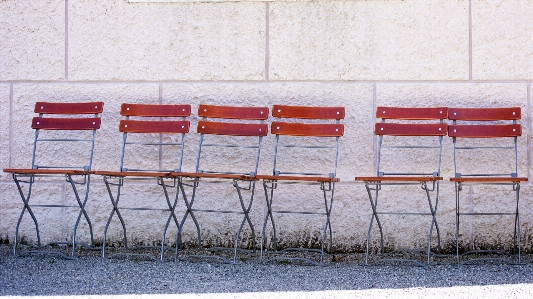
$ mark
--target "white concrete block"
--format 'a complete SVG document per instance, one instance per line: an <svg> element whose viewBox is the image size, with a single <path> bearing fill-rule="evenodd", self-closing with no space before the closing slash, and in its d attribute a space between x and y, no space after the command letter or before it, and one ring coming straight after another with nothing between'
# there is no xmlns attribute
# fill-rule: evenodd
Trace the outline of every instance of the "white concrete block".
<svg viewBox="0 0 533 299"><path fill-rule="evenodd" d="M75 1L69 3L69 79L78 80L260 80L264 78L265 55L265 5L261 3L198 3L171 5L162 3L144 4L136 4L123 1Z"/></svg>
<svg viewBox="0 0 533 299"><path fill-rule="evenodd" d="M533 46L532 39L533 23L528 21L533 13L533 3L529 1L515 0L507 1L498 0L494 1L472 1L472 8L472 64L473 80L520 80L533 78Z"/></svg>
<svg viewBox="0 0 533 299"><path fill-rule="evenodd" d="M0 38L1 42L0 51L0 81L15 80L60 80L65 79L65 1L54 0L50 1L0 1Z"/></svg>
<svg viewBox="0 0 533 299"><path fill-rule="evenodd" d="M356 1L338 2L323 2L270 3L270 62L269 77L274 80L468 80L468 44L469 40L468 25L468 1Z"/></svg>

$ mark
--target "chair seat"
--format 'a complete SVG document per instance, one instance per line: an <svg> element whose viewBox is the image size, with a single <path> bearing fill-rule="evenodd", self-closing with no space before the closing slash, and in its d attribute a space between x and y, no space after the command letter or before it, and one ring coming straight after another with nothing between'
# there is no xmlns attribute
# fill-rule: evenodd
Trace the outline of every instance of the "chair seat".
<svg viewBox="0 0 533 299"><path fill-rule="evenodd" d="M528 177L461 177L455 178L456 177L449 179L453 182L462 182L469 183L469 182L473 183L477 182L482 183L492 183L513 182L523 182L528 181Z"/></svg>
<svg viewBox="0 0 533 299"><path fill-rule="evenodd" d="M99 175L105 176L122 177L170 177L170 172L162 172L132 171L95 171L94 174Z"/></svg>
<svg viewBox="0 0 533 299"><path fill-rule="evenodd" d="M85 175L92 174L95 172L93 171L78 170L68 169L3 169L3 171L7 173L28 174L62 174Z"/></svg>
<svg viewBox="0 0 533 299"><path fill-rule="evenodd" d="M209 173L205 173L185 172L171 172L170 175L172 176L179 177L200 178L226 179L234 179L247 180L251 181L254 180L258 180L257 177L253 177L248 175L240 174L231 174Z"/></svg>
<svg viewBox="0 0 533 299"><path fill-rule="evenodd" d="M338 182L341 180L338 178L334 178L323 176L298 176L266 175L257 175L256 178L258 179L276 181L281 181L279 180L288 181L297 181L318 182Z"/></svg>
<svg viewBox="0 0 533 299"><path fill-rule="evenodd" d="M441 177L429 176L390 176L386 177L382 176L375 176L373 177L356 177L355 180L358 181L393 181L404 182L402 181L411 182L423 182L434 181L443 180L443 178Z"/></svg>

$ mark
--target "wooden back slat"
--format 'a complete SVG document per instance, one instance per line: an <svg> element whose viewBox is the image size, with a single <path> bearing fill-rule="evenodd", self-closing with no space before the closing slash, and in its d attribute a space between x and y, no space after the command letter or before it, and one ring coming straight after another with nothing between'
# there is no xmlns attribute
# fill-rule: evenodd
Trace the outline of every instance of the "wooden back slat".
<svg viewBox="0 0 533 299"><path fill-rule="evenodd" d="M34 117L32 121L32 129L49 130L95 130L100 128L101 122L101 118L52 118Z"/></svg>
<svg viewBox="0 0 533 299"><path fill-rule="evenodd" d="M271 133L278 135L301 136L330 137L338 137L343 136L344 130L344 124L308 124L298 123L276 122L272 122L271 129Z"/></svg>
<svg viewBox="0 0 533 299"><path fill-rule="evenodd" d="M448 124L409 124L387 123L375 123L375 134L378 135L401 136L446 136Z"/></svg>
<svg viewBox="0 0 533 299"><path fill-rule="evenodd" d="M203 134L223 135L234 136L266 136L268 132L268 125L266 124L233 123L218 122L202 121L198 121L197 132Z"/></svg>
<svg viewBox="0 0 533 299"><path fill-rule="evenodd" d="M208 105L204 104L200 104L198 110L198 116L202 117L213 118L233 119L252 120L266 120L268 117L269 109L266 107L244 107L222 106Z"/></svg>
<svg viewBox="0 0 533 299"><path fill-rule="evenodd" d="M187 133L189 132L190 125L190 121L151 121L129 120L121 120L119 126L119 132L138 133L167 133L171 134L176 133L176 134Z"/></svg>
<svg viewBox="0 0 533 299"><path fill-rule="evenodd" d="M178 105L170 104L166 105L152 104L135 104L123 103L121 106L121 115L126 116L156 117L186 117L190 116L191 112L191 105Z"/></svg>
<svg viewBox="0 0 533 299"><path fill-rule="evenodd" d="M321 107L301 106L273 105L272 116L280 118L286 118L309 119L320 119L325 120L327 119L336 120L345 119L345 107Z"/></svg>
<svg viewBox="0 0 533 299"><path fill-rule="evenodd" d="M507 125L450 125L448 135L451 137L474 138L487 138L510 137L516 137L521 136L522 132L522 126L519 124L511 124Z"/></svg>
<svg viewBox="0 0 533 299"><path fill-rule="evenodd" d="M482 121L510 120L517 120L521 119L521 107L510 107L508 108L449 108L449 113L448 118L451 120Z"/></svg>
<svg viewBox="0 0 533 299"><path fill-rule="evenodd" d="M74 103L60 103L40 102L36 102L34 112L41 114L93 114L102 113L104 104L103 102L96 102Z"/></svg>
<svg viewBox="0 0 533 299"><path fill-rule="evenodd" d="M392 119L415 120L433 120L446 119L448 116L448 108L446 107L419 108L402 107L377 107L376 112L376 118L385 119Z"/></svg>

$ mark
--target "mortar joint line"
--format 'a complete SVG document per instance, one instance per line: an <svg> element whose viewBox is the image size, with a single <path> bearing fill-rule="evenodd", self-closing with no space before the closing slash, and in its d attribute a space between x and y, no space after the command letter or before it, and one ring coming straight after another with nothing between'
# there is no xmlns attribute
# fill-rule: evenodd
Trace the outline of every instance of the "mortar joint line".
<svg viewBox="0 0 533 299"><path fill-rule="evenodd" d="M527 136L527 175L528 179L531 178L531 165L532 167L531 160L531 153L532 145L531 136L532 138L531 132L532 134L531 126L532 122L531 117L531 83L527 83L527 102L526 106L527 112L527 130L526 128Z"/></svg>
<svg viewBox="0 0 533 299"><path fill-rule="evenodd" d="M63 80L68 81L68 18L68 0L66 0L65 3L65 79Z"/></svg>
<svg viewBox="0 0 533 299"><path fill-rule="evenodd" d="M0 82L7 84L13 83L18 84L128 84L132 85L139 84L157 84L161 83L176 84L195 84L199 83L210 84L265 84L264 80L164 80L162 81L148 80L71 80L67 82L64 80L6 80ZM269 80L269 82L276 83L313 83L336 84L417 84L469 84L473 83L486 84L524 84L533 83L532 81L526 79L506 80L456 80L386 80L374 79L364 80L360 79L346 80L290 80Z"/></svg>
<svg viewBox="0 0 533 299"><path fill-rule="evenodd" d="M269 81L269 2L265 2L265 8L266 12L265 17L266 18L265 25L265 81Z"/></svg>
<svg viewBox="0 0 533 299"><path fill-rule="evenodd" d="M12 168L13 144L13 104L14 84L12 83L11 82L10 87L9 102L10 100L9 109L9 157L8 164L9 162L9 167Z"/></svg>
<svg viewBox="0 0 533 299"><path fill-rule="evenodd" d="M468 10L469 20L469 81L473 81L473 69L472 71L473 63L473 54L472 56L473 50L473 39L472 20L472 0L469 0L469 6Z"/></svg>

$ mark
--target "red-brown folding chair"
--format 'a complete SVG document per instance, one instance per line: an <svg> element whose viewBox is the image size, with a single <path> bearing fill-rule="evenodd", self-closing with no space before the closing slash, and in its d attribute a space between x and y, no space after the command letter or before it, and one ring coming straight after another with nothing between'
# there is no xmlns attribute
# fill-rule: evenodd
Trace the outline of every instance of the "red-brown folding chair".
<svg viewBox="0 0 533 299"><path fill-rule="evenodd" d="M121 223L123 235L123 242L125 251L121 252L116 247L114 255L126 255L143 256L154 258L151 254L137 253L137 249L149 249L154 246L137 246L137 248L129 248L126 227L121 211L127 210L144 211L160 211L164 213L168 212L167 221L163 228L159 258L163 261L165 248L166 234L171 221L175 221L176 229L180 226L175 213L179 192L176 177L170 176L170 172L181 172L185 134L189 132L190 123L187 119L191 112L191 106L172 104L168 105L148 104L134 104L126 103L121 106L121 115L125 117L119 124L119 131L123 133L123 138L119 171L96 171L95 174L103 176L112 205L112 210L105 227L102 248L102 257L106 258L107 237L108 229L115 213ZM118 206L122 194L125 181L152 182L162 187L163 194L166 200L166 208L147 206ZM145 156L140 156L141 147L153 149L153 163L147 163ZM159 157L164 151L173 154L171 161L164 165ZM168 188L176 189L175 198L171 201ZM144 139L131 140L136 137ZM166 165L173 168L165 169ZM125 159L129 156L133 159Z"/></svg>
<svg viewBox="0 0 533 299"><path fill-rule="evenodd" d="M429 216L431 220L428 230L428 243L426 249L413 249L397 248L393 252L414 252L419 251L427 253L427 264L430 264L431 249L434 226L437 233L437 246L440 254L440 234L436 216L438 203L440 174L442 146L443 138L447 133L447 125L442 121L448 117L448 107L425 108L378 107L375 116L383 121L375 124L375 133L378 137L377 176L373 177L356 177L355 180L364 182L367 190L372 210L372 215L369 226L367 237L365 264L368 265L370 246L371 232L375 220L379 229L381 254L385 254L384 243L384 233L380 216L385 215L424 216ZM401 203L394 203L395 209L390 211L382 210L385 201L396 195L380 198L382 204L378 206L378 196L386 191L391 192L392 186L410 186L420 186L427 199L428 207L427 212L406 210ZM419 261L412 259L385 258L380 261L411 262L424 267ZM425 151L428 156L420 163L419 150ZM384 163L382 156L387 154L393 158ZM405 167L405 164L415 163L418 167ZM385 119L394 122L385 124ZM438 121L432 123L427 121ZM403 161L400 157L407 160Z"/></svg>
<svg viewBox="0 0 533 299"><path fill-rule="evenodd" d="M459 254L459 234L460 216L514 216L514 247L518 255L517 259L520 264L520 229L519 206L520 183L528 180L527 177L518 177L518 148L517 139L522 133L522 126L516 122L521 119L521 107L513 107L509 108L449 108L449 119L454 121L449 127L449 136L453 138L454 148L454 163L455 175L450 181L455 182L456 198L456 250L457 262L460 263L460 257L469 254L508 254L503 250L486 250L474 248L463 253ZM496 212L478 212L461 210L460 197L463 187L471 185L489 185L510 186L514 192L514 198L517 206L511 211L500 210ZM490 151L497 151L499 161L482 161L483 157L480 152L486 154ZM496 167L499 172L483 173L479 168L486 168L487 164ZM477 258L471 260L491 260L500 258ZM471 151L475 157L471 155L460 155L465 151ZM506 162L511 163L510 169L501 163ZM472 164L472 159L478 160ZM490 206L484 205L485 210Z"/></svg>
<svg viewBox="0 0 533 299"><path fill-rule="evenodd" d="M189 199L183 195L187 210L179 226L176 248L176 258L178 258L178 249L181 245L183 227L189 215L197 228L198 246L202 248L201 230L195 212L207 213L242 214L243 218L235 236L233 261L217 255L190 254L186 257L216 258L229 263L236 263L242 229L247 223L251 233L251 247L255 252L255 231L249 214L253 201L255 189L257 171L260 155L262 139L268 132L268 126L264 122L268 117L268 107L246 107L220 106L201 104L198 109L198 116L204 118L198 122L197 131L200 135L200 139L196 162L196 169L195 173L172 172L171 175L178 177L180 188L189 187L193 190ZM195 208L194 205L198 206L198 201L202 202L203 198L197 194L210 184L224 185L229 183L234 187L238 196L240 209L234 210L225 210L215 206L203 208ZM231 198L220 198L221 204L236 200ZM245 200L243 191L249 191L249 201ZM211 250L217 250L225 248L211 248ZM225 149L231 151L226 153Z"/></svg>
<svg viewBox="0 0 533 299"><path fill-rule="evenodd" d="M285 256L276 256L271 259L295 261L303 261L316 265L321 265L323 261L325 242L329 232L329 248L331 252L332 246L331 213L335 184L340 180L336 177L339 143L339 139L344 133L344 125L339 122L345 117L345 107L320 107L273 105L272 115L280 120L272 122L271 133L276 135L276 140L273 171L272 175L260 175L256 177L262 179L268 209L264 221L261 240L261 260L263 260L263 249L265 245L267 224L269 218L272 225L272 245L273 251L277 251L277 234L274 214L286 214L319 215L324 217L324 225L320 242L320 249L314 248L286 248L281 251L308 251L320 253L320 259L318 263L308 258ZM323 200L324 212L318 212L310 207L316 207L317 200L308 200L309 204L296 211L292 211L280 206L274 200L274 190L278 190L277 199L284 206L288 204L287 199L279 194L279 189L288 189L279 185L304 184L319 188L320 194L318 204ZM309 150L309 156L315 156L326 155L326 163L308 165L307 170L297 171L282 163L277 162L285 156L295 155L294 151ZM309 160L298 161L305 164L311 164Z"/></svg>
<svg viewBox="0 0 533 299"><path fill-rule="evenodd" d="M85 208L88 198L95 137L96 130L100 128L101 120L99 115L103 110L104 102L72 103L62 103L36 102L34 111L38 116L33 118L31 125L35 132L32 154L31 169L4 169L4 172L11 173L24 205L16 226L14 245L14 255L18 257L19 237L19 230L21 222L26 211L30 214L35 226L37 241L37 250L30 250L25 253L53 253L69 259L75 257L76 246L82 246L93 249L94 245L92 225ZM77 220L73 228L71 241L62 241L52 242L42 245L37 217L32 208L57 208L74 208L79 209ZM58 177L65 178L71 187L78 204L74 206L63 204L40 204L30 205L30 200L35 182L42 180L52 180ZM82 215L89 225L90 244L77 241L77 231ZM70 256L58 251L51 251L39 250L49 245L72 246ZM61 151L52 156L49 150L51 146L57 145L62 143ZM86 157L68 154L73 152L77 153L86 149ZM79 186L85 186L84 195L80 195ZM84 163L80 165L69 165L62 163ZM37 144L46 143L48 147L43 148ZM62 117L52 117L60 114Z"/></svg>

